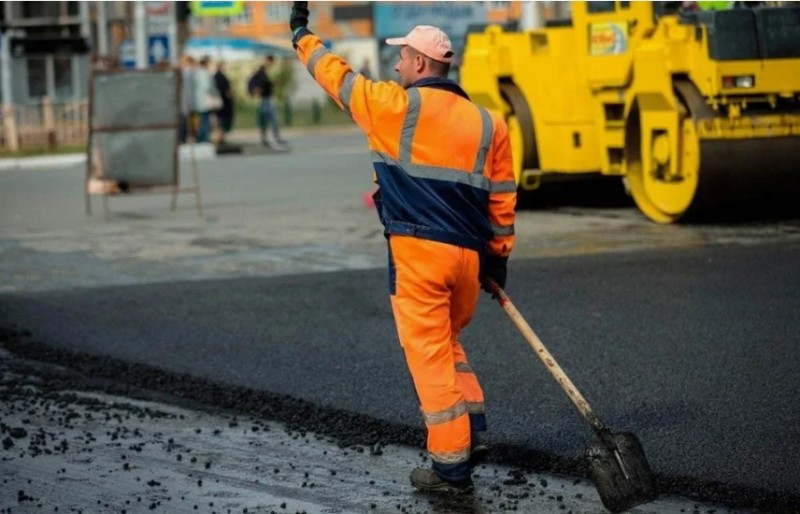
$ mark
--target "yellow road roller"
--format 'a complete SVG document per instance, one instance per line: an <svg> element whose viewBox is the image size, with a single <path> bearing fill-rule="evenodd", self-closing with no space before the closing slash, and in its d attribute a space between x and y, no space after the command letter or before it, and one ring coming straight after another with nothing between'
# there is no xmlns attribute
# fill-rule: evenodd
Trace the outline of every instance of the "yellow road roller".
<svg viewBox="0 0 800 514"><path fill-rule="evenodd" d="M733 211L745 215L760 202L800 202L800 7L752 7L713 11L680 11L681 2L600 1L571 3L572 19L553 21L540 30L516 31L493 24L468 34L460 74L461 84L473 100L504 115L508 123L519 191L537 189L548 176L595 174L622 177L641 212L656 223L671 223L681 219Z"/></svg>

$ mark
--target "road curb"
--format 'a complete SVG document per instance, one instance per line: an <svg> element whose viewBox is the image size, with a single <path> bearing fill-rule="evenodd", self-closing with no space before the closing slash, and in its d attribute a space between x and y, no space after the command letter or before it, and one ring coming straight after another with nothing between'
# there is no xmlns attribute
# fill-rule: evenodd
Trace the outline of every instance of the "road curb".
<svg viewBox="0 0 800 514"><path fill-rule="evenodd" d="M12 158L0 159L0 170L10 170L30 168L53 167L59 167L82 163L87 159L84 153L76 154L53 155L32 157Z"/></svg>
<svg viewBox="0 0 800 514"><path fill-rule="evenodd" d="M0 171L4 171L24 169L49 168L50 169L64 167L78 164L82 164L86 162L86 153L73 153L75 154L48 155L29 157L5 158L0 160ZM204 160L215 159L217 156L213 143L201 143L194 146L195 159L200 160ZM191 152L191 148L187 145L182 145L179 149L179 157L183 160L189 159Z"/></svg>

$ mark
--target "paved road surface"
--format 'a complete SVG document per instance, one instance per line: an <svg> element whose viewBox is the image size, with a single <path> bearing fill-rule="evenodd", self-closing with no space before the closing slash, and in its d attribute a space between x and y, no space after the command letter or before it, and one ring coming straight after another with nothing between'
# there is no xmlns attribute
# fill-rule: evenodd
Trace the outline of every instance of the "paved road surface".
<svg viewBox="0 0 800 514"><path fill-rule="evenodd" d="M391 512L453 514L486 514L494 512L548 513L558 511L595 514L603 511L597 493L590 481L490 463L479 466L474 473L476 493L462 498L430 496L412 492L407 477L410 468L429 465L420 446L384 444L346 445L330 437L234 410L222 411L161 393L132 388L124 383L107 381L99 394L97 380L70 369L21 359L0 351L0 417L10 426L4 439L0 477L4 486L0 498L0 512L115 512L300 513L311 514ZM699 512L746 512L663 494L657 500L630 510L631 514L678 514L693 510Z"/></svg>
<svg viewBox="0 0 800 514"><path fill-rule="evenodd" d="M385 245L373 212L361 203L369 187L368 158L356 133L346 131L320 137L298 136L293 154L220 159L200 165L205 207L202 219L194 211L191 198L182 196L178 212L168 212L168 197L114 198L111 220L84 217L80 168L0 172L0 326L31 330L32 338L5 337L7 346L22 354L83 369L102 384L120 378L139 387L162 390L256 416L263 415L349 442L419 444L421 433L411 388L394 335L386 296ZM635 430L668 491L741 505L771 505L789 512L800 494L794 455L798 453L798 292L800 224L797 220L730 225L658 226L647 223L623 198L604 208L564 205L519 213L520 245L512 260L510 295L602 417L615 428ZM500 310L486 297L464 338L490 401L491 437L498 463L580 473L579 454L591 435ZM115 357L112 361L55 354L34 344ZM239 385L253 391L242 398Z"/></svg>
<svg viewBox="0 0 800 514"><path fill-rule="evenodd" d="M800 415L796 401L800 392L800 352L797 348L800 270L800 244L751 247L715 246L691 250L647 252L515 261L509 293L609 425L634 431L642 440L654 468L673 488L708 486L714 482L800 497L800 477L794 472L800 443ZM57 347L139 363L224 384L296 397L322 406L366 415L398 426L418 425L410 382L404 370L385 296L385 272L374 270L259 279L181 282L3 296L0 305L2 324L29 328L36 340ZM563 462L540 461L560 471L575 471L589 432L498 308L484 298L477 319L463 336L474 365L483 379L489 403L492 442L508 446L509 456L516 450L538 451L567 459Z"/></svg>

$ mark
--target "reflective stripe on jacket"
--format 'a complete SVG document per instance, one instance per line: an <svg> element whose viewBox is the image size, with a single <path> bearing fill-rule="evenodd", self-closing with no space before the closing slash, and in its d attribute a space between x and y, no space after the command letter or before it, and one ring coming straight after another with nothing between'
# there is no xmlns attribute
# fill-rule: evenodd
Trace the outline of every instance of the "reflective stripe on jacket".
<svg viewBox="0 0 800 514"><path fill-rule="evenodd" d="M387 234L402 234L461 246L508 257L514 245L514 212L516 193L507 127L501 118L471 102L463 91L454 82L444 79L424 79L406 89L394 82L374 82L353 71L342 58L328 51L317 36L307 33L296 44L299 57L317 82L353 119L367 136L380 193L379 212Z"/></svg>

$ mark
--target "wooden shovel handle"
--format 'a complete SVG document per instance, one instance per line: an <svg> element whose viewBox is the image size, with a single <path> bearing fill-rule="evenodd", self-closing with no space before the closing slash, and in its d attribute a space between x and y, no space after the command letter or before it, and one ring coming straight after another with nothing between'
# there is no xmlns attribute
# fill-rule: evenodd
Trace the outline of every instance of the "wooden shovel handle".
<svg viewBox="0 0 800 514"><path fill-rule="evenodd" d="M596 432L600 433L605 427L594 413L586 400L566 374L513 304L501 287L491 279L485 279L493 296L508 315L539 358L586 420Z"/></svg>

